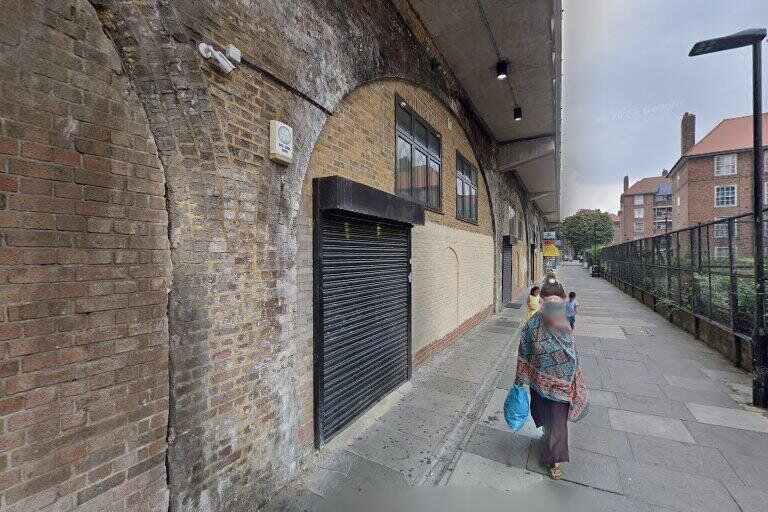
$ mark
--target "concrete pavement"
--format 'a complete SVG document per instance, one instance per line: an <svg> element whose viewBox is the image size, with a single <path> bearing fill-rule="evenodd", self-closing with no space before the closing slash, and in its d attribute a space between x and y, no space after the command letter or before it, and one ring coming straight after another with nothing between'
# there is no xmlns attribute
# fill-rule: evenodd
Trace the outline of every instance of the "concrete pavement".
<svg viewBox="0 0 768 512"><path fill-rule="evenodd" d="M507 309L501 315L485 321L415 372L412 383L391 399L397 402L385 414L369 413L363 428L349 434L325 449L317 471L270 504L272 510L340 510L337 499L374 510L373 502L383 495L389 498L410 496L415 486L439 500L460 490L473 496L480 488L490 510L505 509L591 511L651 511L655 510L764 512L768 507L768 420L763 412L747 405L751 393L750 378L717 353L601 279L590 278L586 270L575 265L563 267L558 274L568 290L576 290L580 304L575 339L590 390L591 412L583 421L569 424L571 462L563 466L563 481L548 480L537 458L539 432L530 422L517 434L506 429L501 410L506 392L513 381L517 334L523 310ZM465 510L460 500L452 499L441 510Z"/></svg>

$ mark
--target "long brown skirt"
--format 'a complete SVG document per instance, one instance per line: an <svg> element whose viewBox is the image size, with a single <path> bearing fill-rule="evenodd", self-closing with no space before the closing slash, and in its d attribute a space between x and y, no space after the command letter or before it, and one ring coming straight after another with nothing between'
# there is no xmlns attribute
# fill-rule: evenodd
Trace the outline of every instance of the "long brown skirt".
<svg viewBox="0 0 768 512"><path fill-rule="evenodd" d="M541 465L548 466L557 463L569 461L568 437L568 430L567 423L570 404L566 403L553 401L543 397L531 387L531 415L537 427L544 427L544 436L542 440L541 457Z"/></svg>

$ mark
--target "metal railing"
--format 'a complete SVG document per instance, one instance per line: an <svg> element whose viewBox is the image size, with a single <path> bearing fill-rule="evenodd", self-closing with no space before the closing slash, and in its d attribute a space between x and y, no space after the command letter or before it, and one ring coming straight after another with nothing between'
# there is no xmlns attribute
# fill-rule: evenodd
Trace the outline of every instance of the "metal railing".
<svg viewBox="0 0 768 512"><path fill-rule="evenodd" d="M600 255L602 271L606 278L620 282L652 295L659 301L668 305L708 319L724 326L736 333L750 336L754 325L755 291L753 216L749 213L603 248Z"/></svg>

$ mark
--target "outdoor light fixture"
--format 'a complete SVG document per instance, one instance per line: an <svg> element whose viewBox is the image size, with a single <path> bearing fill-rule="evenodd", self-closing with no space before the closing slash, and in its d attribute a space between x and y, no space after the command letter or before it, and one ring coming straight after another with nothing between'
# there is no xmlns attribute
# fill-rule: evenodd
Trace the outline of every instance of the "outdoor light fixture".
<svg viewBox="0 0 768 512"><path fill-rule="evenodd" d="M697 42L689 52L689 56L696 56L748 46L752 46L753 123L753 219L755 292L754 323L752 337L752 350L754 374L753 381L753 406L768 407L768 337L765 324L765 303L764 252L762 207L764 203L763 195L763 179L762 94L762 70L761 59L762 41L766 38L767 32L765 28L744 30L731 35Z"/></svg>
<svg viewBox="0 0 768 512"><path fill-rule="evenodd" d="M731 35L702 41L696 43L689 52L689 56L696 56L747 46L760 43L766 36L766 29L749 29L735 33Z"/></svg>
<svg viewBox="0 0 768 512"><path fill-rule="evenodd" d="M514 121L518 121L522 120L522 108L518 106L515 106L513 110Z"/></svg>
<svg viewBox="0 0 768 512"><path fill-rule="evenodd" d="M498 80L505 80L508 76L508 61L498 61L496 65L496 75Z"/></svg>
<svg viewBox="0 0 768 512"><path fill-rule="evenodd" d="M407 104L405 101L400 101L400 105L402 108L406 108Z"/></svg>

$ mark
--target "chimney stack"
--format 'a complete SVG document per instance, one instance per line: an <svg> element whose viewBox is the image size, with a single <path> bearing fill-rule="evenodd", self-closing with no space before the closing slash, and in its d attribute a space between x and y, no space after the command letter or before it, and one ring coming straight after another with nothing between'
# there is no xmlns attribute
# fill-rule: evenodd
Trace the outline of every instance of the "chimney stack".
<svg viewBox="0 0 768 512"><path fill-rule="evenodd" d="M681 122L681 156L685 155L695 144L695 115L688 112L683 114Z"/></svg>
<svg viewBox="0 0 768 512"><path fill-rule="evenodd" d="M624 176L623 183L623 191L625 194L629 187L629 179L628 175L626 176Z"/></svg>

